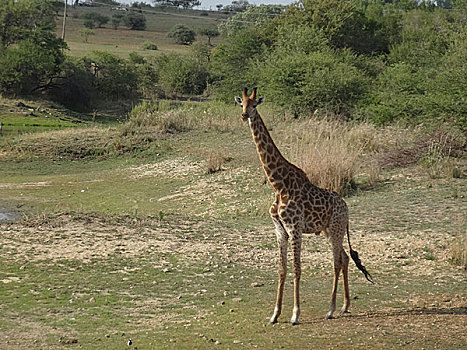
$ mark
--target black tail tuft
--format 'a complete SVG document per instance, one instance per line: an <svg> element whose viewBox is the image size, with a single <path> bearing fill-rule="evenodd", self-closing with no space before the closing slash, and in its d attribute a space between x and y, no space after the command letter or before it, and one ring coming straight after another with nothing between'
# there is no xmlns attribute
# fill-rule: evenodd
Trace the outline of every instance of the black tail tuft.
<svg viewBox="0 0 467 350"><path fill-rule="evenodd" d="M353 250L350 247L350 253L351 257L354 261L358 269L364 273L366 279L373 284L374 284L371 275L366 269L363 265L358 255L358 252Z"/></svg>

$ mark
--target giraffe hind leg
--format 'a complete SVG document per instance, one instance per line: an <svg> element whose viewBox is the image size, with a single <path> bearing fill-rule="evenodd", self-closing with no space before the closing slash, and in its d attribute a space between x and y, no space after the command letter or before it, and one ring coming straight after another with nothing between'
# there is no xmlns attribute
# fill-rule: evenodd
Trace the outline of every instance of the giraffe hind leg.
<svg viewBox="0 0 467 350"><path fill-rule="evenodd" d="M331 300L329 310L326 315L325 319L332 319L334 312L336 308L336 300L339 277L342 270L344 278L344 292L345 298L344 307L348 308L349 304L348 283L348 263L349 259L344 250L343 245L343 234L341 234L341 230L331 228L326 231L332 246L334 271L333 278L333 284L331 294Z"/></svg>
<svg viewBox="0 0 467 350"><path fill-rule="evenodd" d="M344 298L344 302L343 306L341 310L341 314L347 313L349 312L348 310L350 306L350 296L349 289L348 272L349 258L345 251L346 250L342 250L341 257L342 255L342 272L343 276Z"/></svg>

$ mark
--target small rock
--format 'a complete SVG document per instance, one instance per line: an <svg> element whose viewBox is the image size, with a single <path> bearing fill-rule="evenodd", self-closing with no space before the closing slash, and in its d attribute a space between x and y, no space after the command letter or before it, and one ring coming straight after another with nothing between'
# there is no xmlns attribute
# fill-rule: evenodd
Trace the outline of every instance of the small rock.
<svg viewBox="0 0 467 350"><path fill-rule="evenodd" d="M230 313L234 312L234 309L230 309L229 312L232 312Z"/></svg>
<svg viewBox="0 0 467 350"><path fill-rule="evenodd" d="M261 287L265 285L263 283L253 282L252 284L251 282L251 287Z"/></svg>
<svg viewBox="0 0 467 350"><path fill-rule="evenodd" d="M232 301L235 302L241 302L242 300L242 298L238 297L232 298Z"/></svg>
<svg viewBox="0 0 467 350"><path fill-rule="evenodd" d="M222 343L220 341L216 340L215 343L216 345L220 345Z"/></svg>
<svg viewBox="0 0 467 350"><path fill-rule="evenodd" d="M106 338L110 338L110 334L106 334L105 336Z"/></svg>
<svg viewBox="0 0 467 350"><path fill-rule="evenodd" d="M172 271L167 267L166 266L163 270L163 272L167 273Z"/></svg>
<svg viewBox="0 0 467 350"><path fill-rule="evenodd" d="M235 344L239 344L241 342L238 340L233 340L234 345Z"/></svg>
<svg viewBox="0 0 467 350"><path fill-rule="evenodd" d="M225 301L221 301L216 303L218 304L216 305L220 306L225 305Z"/></svg>
<svg viewBox="0 0 467 350"><path fill-rule="evenodd" d="M129 339L127 342L127 346L131 346L132 344L132 339Z"/></svg>

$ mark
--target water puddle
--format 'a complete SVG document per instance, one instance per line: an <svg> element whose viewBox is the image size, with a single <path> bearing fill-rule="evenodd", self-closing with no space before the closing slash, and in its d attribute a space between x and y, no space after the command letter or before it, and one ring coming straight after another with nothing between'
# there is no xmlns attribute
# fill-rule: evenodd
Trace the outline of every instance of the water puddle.
<svg viewBox="0 0 467 350"><path fill-rule="evenodd" d="M0 205L0 222L3 221L13 221L19 219L20 215L15 211L11 209L9 209L5 207Z"/></svg>

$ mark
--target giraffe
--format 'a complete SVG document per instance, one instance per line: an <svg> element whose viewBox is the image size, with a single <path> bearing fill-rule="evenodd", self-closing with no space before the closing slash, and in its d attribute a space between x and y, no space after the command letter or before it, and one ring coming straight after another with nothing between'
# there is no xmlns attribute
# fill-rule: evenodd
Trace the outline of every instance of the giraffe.
<svg viewBox="0 0 467 350"><path fill-rule="evenodd" d="M288 239L291 238L294 279L294 303L293 312L290 323L295 326L299 323L300 307L299 287L301 275L301 256L302 235L308 233L323 234L330 242L332 247L334 271L330 306L325 319L332 319L336 308L336 296L339 277L341 270L343 275L344 297L344 302L341 313L347 313L350 305L348 274L349 258L343 247L343 242L346 232L351 256L359 270L363 272L367 280L373 283L371 276L362 264L356 251L352 250L350 243L348 209L346 204L339 194L318 187L312 184L302 170L285 159L277 148L256 108L260 104L265 101L263 97L256 100L257 89L255 87L249 97L246 88L242 91L242 98L236 96L235 101L242 106L243 110L241 117L243 121L248 121L261 163L265 173L274 191L275 198L269 211L274 225L279 251L279 276L276 301L274 311L269 323L276 324L281 312L284 287L287 270L287 259Z"/></svg>

